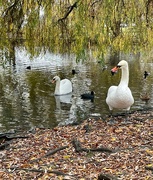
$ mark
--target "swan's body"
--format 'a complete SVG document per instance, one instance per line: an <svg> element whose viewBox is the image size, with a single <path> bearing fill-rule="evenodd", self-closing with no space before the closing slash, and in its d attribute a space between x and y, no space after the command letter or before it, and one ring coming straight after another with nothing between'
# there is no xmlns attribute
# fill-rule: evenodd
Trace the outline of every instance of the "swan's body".
<svg viewBox="0 0 153 180"><path fill-rule="evenodd" d="M134 103L134 99L131 92L130 88L128 87L129 79L129 73L128 64L125 60L121 60L116 67L111 70L114 72L118 69L120 69L122 70L122 74L120 82L118 86L111 86L108 90L106 101L106 102L108 105L110 110L113 110L114 108L121 109L130 110L131 105Z"/></svg>
<svg viewBox="0 0 153 180"><path fill-rule="evenodd" d="M52 83L55 83L56 81L56 85L54 94L57 95L63 95L68 94L72 92L72 84L70 80L66 79L60 80L60 77L59 76L55 76L52 80Z"/></svg>

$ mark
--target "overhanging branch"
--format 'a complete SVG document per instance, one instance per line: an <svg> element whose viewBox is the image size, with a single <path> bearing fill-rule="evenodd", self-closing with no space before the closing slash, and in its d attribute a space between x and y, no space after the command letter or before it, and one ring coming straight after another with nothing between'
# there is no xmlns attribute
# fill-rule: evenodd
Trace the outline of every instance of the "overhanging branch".
<svg viewBox="0 0 153 180"><path fill-rule="evenodd" d="M73 9L78 7L77 6L78 1L76 1L73 5L69 7L69 9L66 13L64 17L59 19L58 22L65 20L73 10Z"/></svg>

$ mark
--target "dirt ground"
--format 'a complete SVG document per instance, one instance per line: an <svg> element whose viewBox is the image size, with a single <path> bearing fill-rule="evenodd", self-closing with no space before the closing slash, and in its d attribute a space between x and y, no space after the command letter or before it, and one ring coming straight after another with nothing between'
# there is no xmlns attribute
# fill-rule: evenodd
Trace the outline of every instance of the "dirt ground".
<svg viewBox="0 0 153 180"><path fill-rule="evenodd" d="M78 125L73 125L58 127L51 129L36 129L31 132L25 133L21 135L13 135L13 138L6 138L1 141L0 162L0 179L9 180L18 179L27 180L32 180L36 179L41 180L98 180L104 179L105 180L113 179L124 180L153 180L153 110L144 110L131 113L127 117L123 115L119 115L100 117L95 119L89 118Z"/></svg>

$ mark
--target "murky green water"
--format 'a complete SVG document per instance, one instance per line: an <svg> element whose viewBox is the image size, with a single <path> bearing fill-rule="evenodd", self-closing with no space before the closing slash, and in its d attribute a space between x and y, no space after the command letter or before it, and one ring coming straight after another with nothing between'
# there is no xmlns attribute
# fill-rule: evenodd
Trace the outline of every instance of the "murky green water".
<svg viewBox="0 0 153 180"><path fill-rule="evenodd" d="M63 55L47 53L34 58L30 62L30 56L24 51L16 50L16 58L17 64L14 68L6 64L0 67L0 130L1 132L13 129L20 130L28 130L34 127L46 127L50 128L58 125L62 125L84 120L89 117L101 116L102 117L109 113L108 107L105 101L108 88L113 84L117 85L120 79L120 72L114 76L111 75L110 70L113 66L108 61L107 69L103 69L103 66L99 62L88 61L88 63L83 63L81 62L77 64L74 56ZM152 93L152 84L153 80L152 73L145 81L143 78L143 74L144 70L152 72L153 65L152 62L144 63L143 58L140 56L127 55L129 56L121 56L120 59L128 60L130 71L130 80L129 85L133 93L135 103L130 110L135 110L140 109L146 106L153 106ZM71 80L73 84L73 92L71 96L54 97L54 91L55 85L51 83L51 79L56 75L60 75L61 78L67 78ZM95 97L94 102L81 100L80 95L83 93L93 91L95 92ZM140 99L140 94L146 92L152 96L148 104L147 104ZM74 75L72 73L72 68L79 69L79 73ZM26 69L29 65L31 69Z"/></svg>

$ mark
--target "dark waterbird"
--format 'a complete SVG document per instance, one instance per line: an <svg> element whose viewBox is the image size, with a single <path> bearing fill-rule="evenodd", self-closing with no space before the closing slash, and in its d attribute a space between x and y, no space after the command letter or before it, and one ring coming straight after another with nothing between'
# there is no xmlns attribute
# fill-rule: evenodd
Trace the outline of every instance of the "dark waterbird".
<svg viewBox="0 0 153 180"><path fill-rule="evenodd" d="M74 75L79 73L79 70L72 69L72 74Z"/></svg>
<svg viewBox="0 0 153 180"><path fill-rule="evenodd" d="M150 75L151 74L146 71L144 71L144 79L148 78L146 77Z"/></svg>
<svg viewBox="0 0 153 180"><path fill-rule="evenodd" d="M25 68L31 70L31 66L28 66Z"/></svg>
<svg viewBox="0 0 153 180"><path fill-rule="evenodd" d="M93 100L94 98L94 91L90 91L92 92L90 93L81 94L81 99L86 99Z"/></svg>

